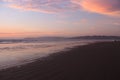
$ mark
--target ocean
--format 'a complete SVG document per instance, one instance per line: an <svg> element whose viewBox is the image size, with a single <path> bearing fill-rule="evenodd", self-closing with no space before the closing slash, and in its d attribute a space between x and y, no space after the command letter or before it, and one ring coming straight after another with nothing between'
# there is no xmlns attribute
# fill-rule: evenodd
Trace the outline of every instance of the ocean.
<svg viewBox="0 0 120 80"><path fill-rule="evenodd" d="M67 39L57 40L38 40L40 39L36 40L25 39L23 40L1 40L0 43L0 69L8 68L10 67L17 66L19 67L21 65L35 61L37 59L48 56L53 53L56 53L62 51L68 50L76 46L84 45L98 41L104 41L102 40L79 40L75 39L73 40L69 39L65 40Z"/></svg>

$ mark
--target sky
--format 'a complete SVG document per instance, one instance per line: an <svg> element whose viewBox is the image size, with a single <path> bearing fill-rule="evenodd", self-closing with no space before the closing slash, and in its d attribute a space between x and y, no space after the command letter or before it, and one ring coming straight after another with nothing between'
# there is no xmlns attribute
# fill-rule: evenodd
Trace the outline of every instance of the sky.
<svg viewBox="0 0 120 80"><path fill-rule="evenodd" d="M83 36L90 35L88 36L95 35L101 35L116 36L120 36L120 0L0 0L0 38L11 37L28 37L47 36Z"/></svg>

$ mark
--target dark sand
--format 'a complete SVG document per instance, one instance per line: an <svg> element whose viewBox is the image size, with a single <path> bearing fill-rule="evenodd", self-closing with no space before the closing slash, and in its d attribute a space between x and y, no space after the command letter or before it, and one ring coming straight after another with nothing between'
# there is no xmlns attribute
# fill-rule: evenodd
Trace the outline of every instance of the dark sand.
<svg viewBox="0 0 120 80"><path fill-rule="evenodd" d="M101 43L96 43L84 46L78 47L75 48L69 51L59 52L59 54L55 54L51 55L48 57L44 58L44 60L38 60L32 63L27 64L22 66L23 67L17 67L11 68L4 70L0 71L0 80L120 80L120 42L99 42Z"/></svg>

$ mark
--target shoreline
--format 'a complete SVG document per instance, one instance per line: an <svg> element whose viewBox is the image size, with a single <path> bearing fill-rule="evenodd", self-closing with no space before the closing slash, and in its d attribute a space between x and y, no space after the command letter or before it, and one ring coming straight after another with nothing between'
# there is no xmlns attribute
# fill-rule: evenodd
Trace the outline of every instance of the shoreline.
<svg viewBox="0 0 120 80"><path fill-rule="evenodd" d="M67 51L63 51L55 53L52 54L47 57L41 58L43 59L38 59L34 62L19 66L6 69L0 70L0 80L81 80L109 80L118 79L119 78L120 66L120 41L113 42L113 41L111 42L103 42L93 43L86 45L75 47Z"/></svg>
<svg viewBox="0 0 120 80"><path fill-rule="evenodd" d="M95 42L93 41L71 41L69 42L70 41L64 43L63 41L60 45L59 41L58 43L53 43L51 44L51 42L46 45L52 45L54 46L49 47L49 46L44 48L37 46L40 45L41 47L41 43L36 45L37 44L32 44L32 46L31 46L28 44L23 44L25 45L29 45L25 48L29 47L27 48L29 49L24 49L24 45L23 47L22 45L23 48L21 48L20 48L21 46L20 45L16 44L15 46L17 46L19 48L21 49L16 50L16 49L8 51L10 50L8 49L16 48L12 46L14 45L9 46L9 48L3 47L1 49L1 53L0 60L1 58L0 65L0 70L3 69L11 68L12 67L24 65L29 63L34 62L34 60L49 56L49 55L63 51L67 51L70 50L70 49L75 47L78 46L86 45ZM3 49L5 48L7 49L3 50L3 53L2 50ZM46 43L43 43L43 47L44 45ZM30 50L29 48L30 46L31 48ZM37 47L34 47L35 46Z"/></svg>
<svg viewBox="0 0 120 80"><path fill-rule="evenodd" d="M0 72L2 70L11 68L16 67L20 67L20 66L28 64L36 61L37 60L41 60L47 58L51 55L54 54L58 54L65 51L70 51L70 50L75 48L79 46L89 45L90 44L98 42L99 41L93 42L94 41L90 42L85 42L81 44L67 47L63 49L52 51L54 52L49 52L49 54L42 56L35 58L37 57L34 57L26 59L16 62L12 64L9 64L5 63L8 65L0 65ZM34 55L33 54L33 56L34 56Z"/></svg>

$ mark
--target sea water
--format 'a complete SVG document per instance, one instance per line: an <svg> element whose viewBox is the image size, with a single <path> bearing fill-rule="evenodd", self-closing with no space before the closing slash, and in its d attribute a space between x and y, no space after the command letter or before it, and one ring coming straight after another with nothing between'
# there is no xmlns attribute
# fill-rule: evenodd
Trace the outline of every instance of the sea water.
<svg viewBox="0 0 120 80"><path fill-rule="evenodd" d="M11 41L7 40L9 41L1 41L0 44L0 69L9 68L9 67L18 66L28 63L32 62L37 59L48 56L49 55L53 53L55 53L61 51L67 50L73 47L80 45L85 45L89 43L96 42L92 40L63 40L53 41L55 40L51 41L52 40L48 41L50 40L45 41L43 40L44 41L39 40L35 41Z"/></svg>

